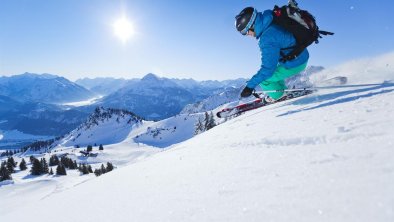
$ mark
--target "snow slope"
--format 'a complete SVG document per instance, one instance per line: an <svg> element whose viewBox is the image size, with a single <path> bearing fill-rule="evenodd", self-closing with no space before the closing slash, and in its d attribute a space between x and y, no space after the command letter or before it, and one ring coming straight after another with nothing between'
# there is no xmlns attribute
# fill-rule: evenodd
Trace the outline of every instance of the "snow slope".
<svg viewBox="0 0 394 222"><path fill-rule="evenodd" d="M108 159L118 157L120 168L97 178L76 177L66 186L57 178L48 178L59 183L32 183L32 190L27 187L18 188L18 183L0 186L0 221L166 221L340 221L368 221L390 222L394 220L394 72L389 70L384 72L362 73L355 75L349 72L340 74L348 77L351 82L357 82L356 77L362 79L364 84L372 76L376 85L360 87L321 90L315 94L255 110L228 121L204 133L166 149L154 149L135 143L134 138L144 132L147 128L141 128L129 134L123 142L109 146L99 158ZM363 67L365 60L361 60L356 67ZM388 67L393 67L394 60L389 60Z"/></svg>
<svg viewBox="0 0 394 222"><path fill-rule="evenodd" d="M129 134L134 128L139 127L142 123L142 119L134 114L130 112L124 110L110 109L101 108L96 108L95 112L89 116L88 120L77 128L65 136L66 137L59 142L63 146L73 146L75 145L84 146L96 144L113 144L121 142L125 140Z"/></svg>
<svg viewBox="0 0 394 222"><path fill-rule="evenodd" d="M394 221L394 136L394 83L387 83L369 87L320 91L316 94L253 111L227 122L174 147L100 177L89 180L71 189L49 195L37 202L32 202L16 209L10 209L0 215L1 221L38 219L42 221L215 221ZM66 209L72 213L62 217Z"/></svg>
<svg viewBox="0 0 394 222"><path fill-rule="evenodd" d="M165 148L170 146L187 140L193 137L195 132L195 125L199 118L203 118L202 114L182 114L160 121L150 124L145 124L143 130L137 133L133 132L134 137L131 138L134 142L146 144L152 146L161 148Z"/></svg>

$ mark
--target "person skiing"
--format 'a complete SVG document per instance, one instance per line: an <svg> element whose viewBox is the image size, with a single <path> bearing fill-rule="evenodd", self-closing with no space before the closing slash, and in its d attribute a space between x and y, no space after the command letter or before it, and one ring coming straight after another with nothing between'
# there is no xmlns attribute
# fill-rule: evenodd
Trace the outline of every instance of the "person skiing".
<svg viewBox="0 0 394 222"><path fill-rule="evenodd" d="M255 88L259 85L265 91L280 90L275 92L268 92L266 97L263 99L267 102L273 102L282 98L285 94L283 90L287 88L284 80L299 73L305 69L307 65L309 57L308 49L304 49L298 56L290 60L283 61L281 58L291 52L291 48L296 44L296 40L292 33L273 23L273 10L267 10L261 13L252 7L247 7L240 12L235 18L235 23L236 29L243 35L257 38L261 53L261 66L257 73L247 82L246 86L241 93L241 97L247 97L251 96Z"/></svg>

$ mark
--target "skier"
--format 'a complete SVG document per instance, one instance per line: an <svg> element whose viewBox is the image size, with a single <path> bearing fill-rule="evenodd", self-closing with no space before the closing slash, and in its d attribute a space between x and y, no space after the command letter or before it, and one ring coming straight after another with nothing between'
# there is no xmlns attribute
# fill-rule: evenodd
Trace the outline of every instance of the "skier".
<svg viewBox="0 0 394 222"><path fill-rule="evenodd" d="M283 90L287 88L284 80L301 72L306 68L309 57L308 49L304 49L298 56L293 59L284 61L282 58L291 52L291 47L296 44L296 40L293 34L274 24L272 24L273 18L273 10L267 10L262 13L251 7L247 7L240 12L235 18L236 20L235 24L236 28L241 34L257 38L261 53L261 67L257 73L249 80L246 86L241 93L241 97L247 97L251 96L255 88L259 85L264 90ZM274 102L286 95L283 91L276 92L269 92L267 96L263 99L269 103Z"/></svg>

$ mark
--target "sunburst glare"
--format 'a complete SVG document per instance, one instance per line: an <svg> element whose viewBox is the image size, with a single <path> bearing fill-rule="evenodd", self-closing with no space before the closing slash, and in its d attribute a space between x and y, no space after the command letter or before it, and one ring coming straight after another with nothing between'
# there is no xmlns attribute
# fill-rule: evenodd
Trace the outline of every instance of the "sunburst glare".
<svg viewBox="0 0 394 222"><path fill-rule="evenodd" d="M126 43L135 33L134 27L127 17L123 16L124 17L120 18L114 22L113 26L114 30L114 34L124 43Z"/></svg>

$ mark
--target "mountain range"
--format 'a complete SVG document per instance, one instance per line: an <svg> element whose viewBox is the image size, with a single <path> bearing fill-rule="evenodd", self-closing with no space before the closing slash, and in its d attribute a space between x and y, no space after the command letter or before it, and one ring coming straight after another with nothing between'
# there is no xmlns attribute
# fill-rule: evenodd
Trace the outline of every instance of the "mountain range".
<svg viewBox="0 0 394 222"><path fill-rule="evenodd" d="M159 120L176 115L187 105L203 100L212 95L223 92L229 87L238 86L245 82L245 79L221 81L196 81L192 79L177 79L161 78L153 74L148 74L141 79L130 79L132 80L110 78L82 79L72 82L62 77L49 74L39 74L25 73L9 77L0 77L0 131L7 132L15 130L25 135L26 139L30 134L32 139L38 135L55 137L64 135L85 121L88 116L99 106L128 110L147 120ZM94 98L101 94L102 99L97 99L92 103L76 106L70 104ZM16 138L4 138L0 142L0 150L4 141L12 141ZM22 145L32 141L28 138L26 142L20 141ZM3 133L3 135L13 135L16 133ZM9 148L16 147L6 143Z"/></svg>
<svg viewBox="0 0 394 222"><path fill-rule="evenodd" d="M220 81L211 80L203 81L198 81L191 79L185 79L163 78L151 73L140 79L119 79L111 78L79 79L75 83L57 75L24 73L24 74L7 77L0 77L0 130L6 131L15 130L25 134L51 136L61 136L69 132L84 121L98 106L119 109L129 110L144 119L157 121L174 116L180 113L185 114L204 112L212 109L222 104L237 100L239 92L247 79L240 79ZM310 67L301 74L301 78L295 79L292 83L307 81L310 75L323 69L322 67ZM84 105L77 106L65 105L69 102L76 102L96 98L99 94L102 97Z"/></svg>
<svg viewBox="0 0 394 222"><path fill-rule="evenodd" d="M16 75L9 77L0 77L0 95L7 96L22 102L27 101L31 101L55 104L85 100L94 97L95 94L81 86L66 79L67 78L49 74L41 74L41 75L29 73L25 73L20 75Z"/></svg>

